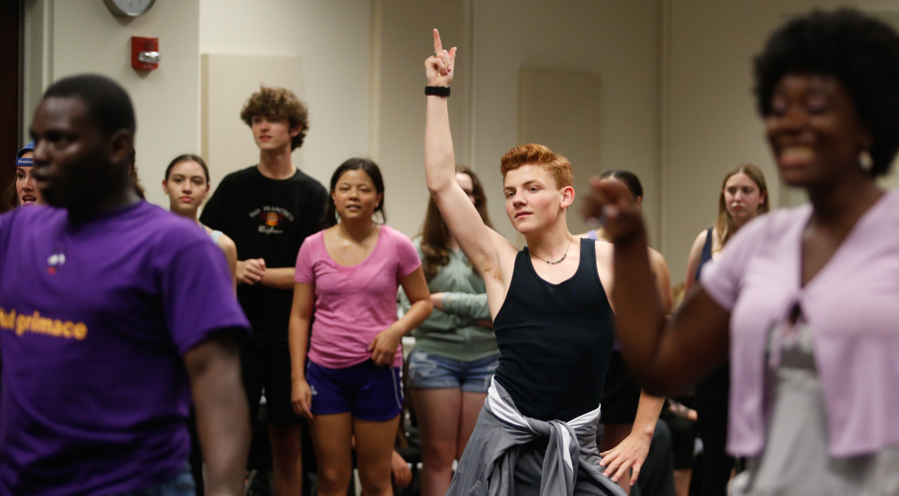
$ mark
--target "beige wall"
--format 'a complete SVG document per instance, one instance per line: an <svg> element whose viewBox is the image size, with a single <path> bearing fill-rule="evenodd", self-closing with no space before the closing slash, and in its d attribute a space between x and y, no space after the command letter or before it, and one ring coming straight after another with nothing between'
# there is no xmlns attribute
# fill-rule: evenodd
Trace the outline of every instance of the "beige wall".
<svg viewBox="0 0 899 496"><path fill-rule="evenodd" d="M518 144L518 86L519 68L588 72L602 76L601 150L592 167L598 173L605 168L630 169L639 175L646 189L645 209L653 241L658 227L659 158L658 147L659 111L659 24L660 2L651 0L615 1L565 0L550 2L542 0L490 0L474 2L473 128L472 162L480 173L489 197L490 214L499 231L511 239L516 239L503 207L502 178L498 171L500 157L509 149ZM576 190L581 193L587 177L576 177Z"/></svg>
<svg viewBox="0 0 899 496"><path fill-rule="evenodd" d="M199 0L185 0L160 2L145 16L130 21L114 16L100 0L29 0L26 4L25 53L25 90L26 116L24 126L26 133L35 107L44 89L54 81L73 74L89 72L107 75L122 84L131 95L137 113L137 131L136 144L138 169L151 201L168 205L159 185L167 162L178 154L198 149L199 122L196 117L199 104L198 34L195 28L199 22ZM160 37L161 68L149 73L140 73L130 67L131 36Z"/></svg>
<svg viewBox="0 0 899 496"><path fill-rule="evenodd" d="M386 203L390 224L411 237L419 230L428 198L423 175L424 76L422 62L431 53L430 28L441 28L448 45L458 45L461 51L451 104L451 117L458 162L472 165L484 179L494 224L511 239L516 238L504 212L498 163L501 154L518 143L518 75L521 68L581 71L603 75L602 150L591 167L598 173L601 167L631 168L641 175L647 190L647 214L655 231L658 215L658 121L659 1L649 0L628 3L573 0L558 2L503 0L480 1L440 0L384 0L335 2L272 0L249 2L234 0L200 0L200 53L216 53L297 56L303 64L302 98L308 101L313 120L307 144L294 155L299 165L325 184L335 167L347 157L366 154L380 163L388 189ZM248 165L256 157L236 157L232 169Z"/></svg>
<svg viewBox="0 0 899 496"><path fill-rule="evenodd" d="M167 203L156 186L169 159L180 152L199 151L199 57L200 53L287 56L300 60L302 77L296 86L310 105L312 122L307 144L294 155L298 165L325 184L338 164L352 155L372 156L386 169L390 223L410 236L418 230L427 200L421 167L421 132L424 123L421 62L430 52L429 27L444 27L449 43L461 47L455 94L452 98L454 138L458 148L458 161L473 166L483 178L494 222L504 235L516 239L503 210L498 160L505 151L518 144L519 74L522 69L589 72L602 78L599 152L587 169L627 168L638 173L646 186L645 208L652 240L668 259L674 282L683 280L688 250L697 233L712 223L723 171L742 161L756 163L768 174L773 204L801 202L802 196L780 190L751 95L751 60L771 31L789 16L815 7L850 3L899 24L899 4L894 0L754 0L638 0L627 2L597 2L593 0L345 0L188 0L160 2L145 16L128 22L111 15L99 0L27 0L26 4L25 83L26 117L30 115L45 86L61 76L92 70L116 78L130 91L138 111L138 162L152 201ZM162 68L145 76L133 71L128 63L129 37L135 35L161 37ZM222 171L242 168L258 159L251 153L215 167ZM587 174L577 178L580 193Z"/></svg>
<svg viewBox="0 0 899 496"><path fill-rule="evenodd" d="M372 8L369 0L344 0L334 1L312 0L199 0L200 7L199 30L199 52L205 54L257 55L297 57L302 65L303 78L293 89L308 103L310 111L310 129L303 147L294 152L294 163L327 186L331 174L342 161L353 156L366 156L370 153L371 61ZM235 157L232 163L217 165L220 170L238 170L258 161L258 155ZM239 120L240 107L233 109L233 119ZM252 136L248 128L245 139L252 142Z"/></svg>
<svg viewBox="0 0 899 496"><path fill-rule="evenodd" d="M378 104L372 133L376 138L377 148L372 152L383 171L386 190L385 203L389 224L409 236L414 236L422 225L429 196L424 178L424 126L426 110L424 60L433 53L432 29L437 26L448 49L452 45L467 45L470 35L467 3L456 0L376 0L375 5L376 26L375 45L376 74L373 83ZM457 54L458 71L453 82L449 109L457 162L463 164L468 161L470 112L470 68L471 52L466 50Z"/></svg>
<svg viewBox="0 0 899 496"><path fill-rule="evenodd" d="M812 0L758 0L750 2L731 0L665 0L663 30L666 48L663 61L664 94L662 162L663 166L662 250L668 261L674 284L686 278L686 261L690 246L699 232L713 223L717 212L717 199L724 173L737 163L752 162L763 169L771 192L772 205L802 201L802 194L782 192L770 152L764 140L762 124L755 111L752 93L751 58L759 52L770 33L792 15L806 12L814 7L832 8L849 4L879 15L894 16L899 10L899 3L893 0L848 1Z"/></svg>

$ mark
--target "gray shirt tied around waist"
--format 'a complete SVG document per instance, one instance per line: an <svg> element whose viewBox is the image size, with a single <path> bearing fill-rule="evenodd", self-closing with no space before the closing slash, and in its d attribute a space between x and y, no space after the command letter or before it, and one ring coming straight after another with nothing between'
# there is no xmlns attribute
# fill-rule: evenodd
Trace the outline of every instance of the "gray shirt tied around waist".
<svg viewBox="0 0 899 496"><path fill-rule="evenodd" d="M568 422L558 420L544 421L524 416L520 413L506 390L494 380L472 435L460 460L447 496L538 496L605 495L623 496L625 491L604 475L599 463L601 459L596 443L596 433L600 408ZM541 443L533 443L542 440L549 441L544 452Z"/></svg>

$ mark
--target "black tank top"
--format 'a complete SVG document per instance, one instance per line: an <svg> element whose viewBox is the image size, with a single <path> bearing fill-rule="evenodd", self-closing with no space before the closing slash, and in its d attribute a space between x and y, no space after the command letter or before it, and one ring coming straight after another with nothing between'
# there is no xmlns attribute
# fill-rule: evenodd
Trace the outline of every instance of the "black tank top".
<svg viewBox="0 0 899 496"><path fill-rule="evenodd" d="M601 401L603 385L615 339L613 313L598 276L594 241L582 238L579 267L573 277L559 284L550 284L535 273L527 247L517 254L511 284L502 307L494 320L494 328L501 355L495 378L510 394L518 409L524 415L543 420L558 420L568 421L597 408Z"/></svg>

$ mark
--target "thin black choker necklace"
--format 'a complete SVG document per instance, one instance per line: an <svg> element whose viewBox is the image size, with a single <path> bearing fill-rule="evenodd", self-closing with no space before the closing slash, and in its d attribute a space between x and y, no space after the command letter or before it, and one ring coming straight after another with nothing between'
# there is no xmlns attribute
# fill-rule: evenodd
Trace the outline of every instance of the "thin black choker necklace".
<svg viewBox="0 0 899 496"><path fill-rule="evenodd" d="M544 259L541 257L529 251L530 254L535 257L542 261L546 262L548 264L553 265L558 264L562 262L567 258L567 254L572 238L572 237L569 233L569 242L564 253L560 259L556 261L552 261Z"/></svg>

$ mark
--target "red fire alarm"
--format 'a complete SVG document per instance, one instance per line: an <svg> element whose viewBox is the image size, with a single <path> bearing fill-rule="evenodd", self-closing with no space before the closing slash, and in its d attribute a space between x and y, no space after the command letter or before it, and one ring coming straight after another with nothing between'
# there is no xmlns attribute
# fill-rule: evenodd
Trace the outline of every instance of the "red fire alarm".
<svg viewBox="0 0 899 496"><path fill-rule="evenodd" d="M132 37L132 47L131 64L134 69L144 71L151 71L158 68L160 56L159 53L159 38Z"/></svg>

